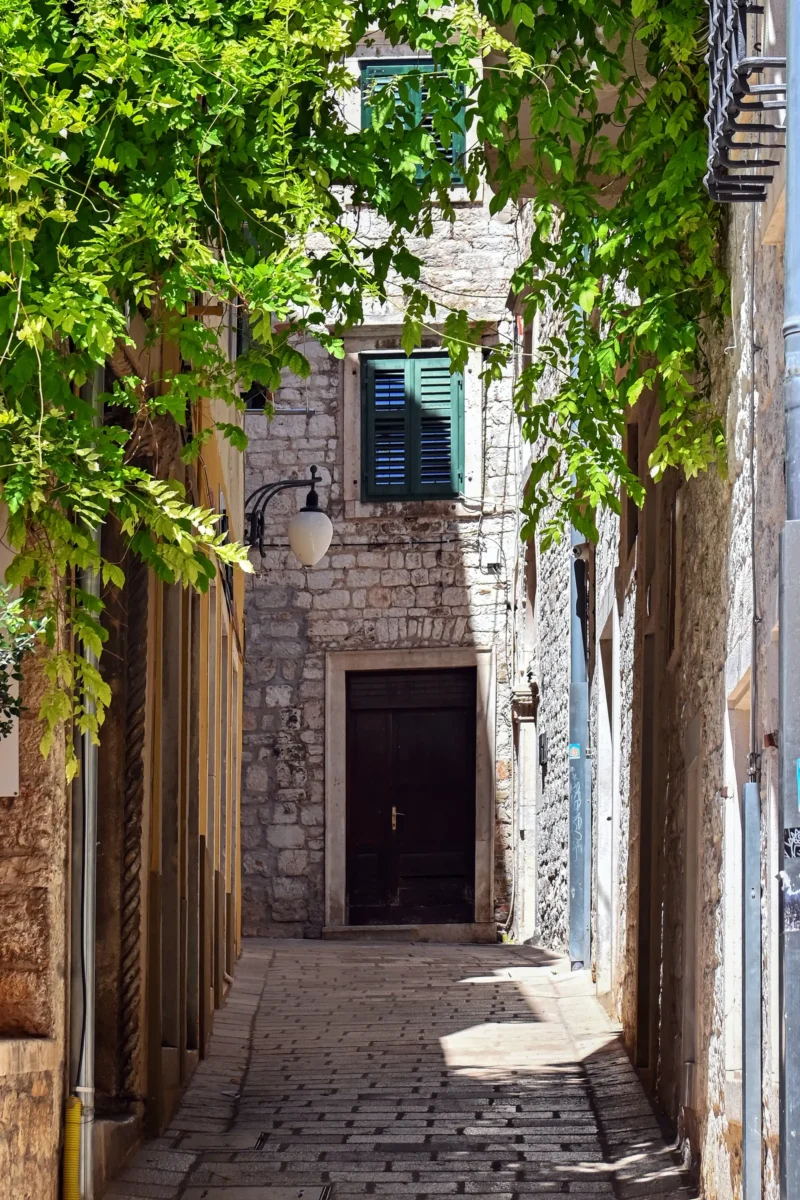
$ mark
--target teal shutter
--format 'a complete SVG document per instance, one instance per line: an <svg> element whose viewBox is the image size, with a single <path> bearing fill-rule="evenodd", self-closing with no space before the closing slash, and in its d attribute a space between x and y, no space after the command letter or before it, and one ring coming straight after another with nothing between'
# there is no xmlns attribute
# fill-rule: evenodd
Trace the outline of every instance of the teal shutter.
<svg viewBox="0 0 800 1200"><path fill-rule="evenodd" d="M437 148L451 165L451 185L456 186L463 185L463 176L460 170L466 156L466 141L465 116L462 108L457 118L458 130L451 133L450 143L449 147L445 148L440 137L433 133L433 118L431 114L426 114L422 119L422 126L434 136ZM423 79L421 91L420 114L422 113L422 104L427 99L428 88Z"/></svg>
<svg viewBox="0 0 800 1200"><path fill-rule="evenodd" d="M389 84L400 75L425 68L416 63L410 65L393 63L363 63L361 71L361 102L362 128L368 128L371 124L371 107L368 100L373 94ZM415 96L415 108L417 112L418 120L421 114L418 101Z"/></svg>
<svg viewBox="0 0 800 1200"><path fill-rule="evenodd" d="M363 433L362 440L362 491L366 497L403 497L407 490L409 433L407 427L406 368L405 359L395 358L373 358L362 360L363 399L362 404Z"/></svg>
<svg viewBox="0 0 800 1200"><path fill-rule="evenodd" d="M400 75L417 73L423 76L434 69L434 63L409 60L399 63L366 63L361 66L361 106L362 128L368 128L371 123L371 109L368 99L374 92L390 83ZM466 152L466 137L465 116L462 109L457 118L458 129L452 133L449 147L445 148L440 137L435 136L437 148L450 164L452 169L451 183L456 186L463 184L463 177L459 169L464 160ZM411 93L418 123L428 132L432 133L433 119L430 114L422 115L422 104L428 93L428 89L424 81L414 87ZM423 172L418 167L418 176Z"/></svg>
<svg viewBox="0 0 800 1200"><path fill-rule="evenodd" d="M362 496L364 500L375 499L451 498L463 493L464 437L463 433L464 381L461 373L451 374L449 357L436 353L415 355L411 358L365 357L362 361Z"/></svg>
<svg viewBox="0 0 800 1200"><path fill-rule="evenodd" d="M414 356L410 363L412 378L412 411L411 420L413 453L410 486L410 493L421 496L455 496L463 490L463 451L462 442L463 406L463 375L451 374L449 358L445 356Z"/></svg>

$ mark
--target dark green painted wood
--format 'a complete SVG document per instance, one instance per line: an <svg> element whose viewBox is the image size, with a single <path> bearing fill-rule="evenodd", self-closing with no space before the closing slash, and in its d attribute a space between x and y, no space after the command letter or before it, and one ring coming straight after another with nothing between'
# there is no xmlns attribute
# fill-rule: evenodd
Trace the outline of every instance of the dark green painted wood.
<svg viewBox="0 0 800 1200"><path fill-rule="evenodd" d="M365 354L361 359L362 403L362 500L455 498L464 492L464 378L461 372L451 373L448 355L438 352L423 352L410 357ZM390 388L396 391L400 369L403 373L404 402L401 412L398 405L376 404L376 396L386 399ZM449 471L442 469L446 441L449 437ZM399 467L401 444L403 448L401 479ZM395 470L389 470L390 461L395 463Z"/></svg>
<svg viewBox="0 0 800 1200"><path fill-rule="evenodd" d="M432 60L412 60L406 59L387 63L363 63L361 67L361 110L362 128L367 128L371 123L371 109L369 98L373 91L401 76L415 74L422 76L435 70ZM452 134L450 147L452 168L451 185L463 186L463 178L458 165L463 162L466 152L466 130L465 115L463 109L456 120L460 129ZM422 105L425 86L422 82L409 81L411 99L414 109L417 124L424 124L431 129L431 120L423 121ZM439 146L442 155L449 154L440 141ZM419 177L422 173L421 166L417 173Z"/></svg>

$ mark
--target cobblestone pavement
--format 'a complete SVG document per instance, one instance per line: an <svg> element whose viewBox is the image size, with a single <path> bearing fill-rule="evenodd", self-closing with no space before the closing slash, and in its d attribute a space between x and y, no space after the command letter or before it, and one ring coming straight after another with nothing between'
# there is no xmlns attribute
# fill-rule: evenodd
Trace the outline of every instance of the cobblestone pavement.
<svg viewBox="0 0 800 1200"><path fill-rule="evenodd" d="M345 1200L366 1196L415 1198L460 1195L506 1198L565 1195L577 1200L638 1197L671 1200L688 1194L614 1029L583 974L571 975L565 961L526 947L253 940L247 943L228 1002L217 1018L209 1057L201 1063L168 1134L144 1146L107 1193L118 1200L294 1200Z"/></svg>

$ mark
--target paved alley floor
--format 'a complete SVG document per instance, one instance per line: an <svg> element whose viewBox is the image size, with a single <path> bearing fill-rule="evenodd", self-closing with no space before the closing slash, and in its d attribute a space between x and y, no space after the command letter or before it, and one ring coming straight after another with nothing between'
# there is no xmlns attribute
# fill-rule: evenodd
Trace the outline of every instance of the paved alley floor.
<svg viewBox="0 0 800 1200"><path fill-rule="evenodd" d="M345 1200L366 1196L415 1198L460 1195L506 1198L565 1195L575 1200L638 1197L666 1200L688 1195L618 1037L584 975L570 975L568 964L528 947L250 940L246 946L228 1002L216 1018L210 1054L199 1067L169 1131L139 1152L106 1194L116 1200Z"/></svg>

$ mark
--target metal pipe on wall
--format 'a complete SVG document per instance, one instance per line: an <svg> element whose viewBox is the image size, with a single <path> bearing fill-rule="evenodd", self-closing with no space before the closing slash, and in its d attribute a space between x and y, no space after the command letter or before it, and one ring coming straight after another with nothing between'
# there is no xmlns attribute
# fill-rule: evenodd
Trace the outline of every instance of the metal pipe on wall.
<svg viewBox="0 0 800 1200"><path fill-rule="evenodd" d="M750 345L749 443L751 592L752 610L751 629L750 712L748 775L742 791L742 1098L743 1200L762 1200L762 990L761 871L761 757L759 744L758 649L759 616L756 538L756 401L755 360L758 349L755 334L756 254L756 226L757 206L753 205L750 212Z"/></svg>
<svg viewBox="0 0 800 1200"><path fill-rule="evenodd" d="M782 1200L795 1200L800 1194L800 223L796 218L800 201L800 133L795 122L800 113L800 0L787 0L786 224L784 270L784 326L785 370L783 391L785 412L785 469L787 504L786 521L781 537L779 592L779 736L783 854L783 869L781 875L779 930L781 995L780 1183Z"/></svg>
<svg viewBox="0 0 800 1200"><path fill-rule="evenodd" d="M81 1103L79 1165L79 1183L81 1200L94 1200L95 1006L96 975L95 962L96 924L98 748L89 732L84 732L80 739L80 784L82 803L82 829L80 939L82 994L82 1018L77 1077L74 1090ZM100 597L100 575L92 570L81 570L78 577L79 588L93 596ZM103 372L99 371L89 387L89 398L95 402L103 387ZM91 666L97 667L97 657L84 645L83 652ZM92 532L92 538L99 555L101 534L99 528ZM86 709L93 712L93 702L87 699Z"/></svg>
<svg viewBox="0 0 800 1200"><path fill-rule="evenodd" d="M589 720L587 574L586 540L574 527L571 532L572 561L570 565L570 689L569 712L569 951L573 970L589 967L591 959L591 772L588 755Z"/></svg>
<svg viewBox="0 0 800 1200"><path fill-rule="evenodd" d="M81 931L82 972L84 985L83 1004L83 1029L79 1071L75 1090L82 1104L80 1134L80 1193L82 1200L93 1200L94 1151L95 977L97 838L97 748L88 732L81 736L81 765L84 821L83 828ZM94 572L81 572L81 588L97 597L100 593L99 576ZM96 666L94 655L85 650L87 659Z"/></svg>
<svg viewBox="0 0 800 1200"><path fill-rule="evenodd" d="M742 927L743 996L742 1064L743 1184L743 1200L759 1200L762 1194L762 1125L761 952L761 807L759 782L751 781L744 784L742 799L743 830L742 847L743 900Z"/></svg>

